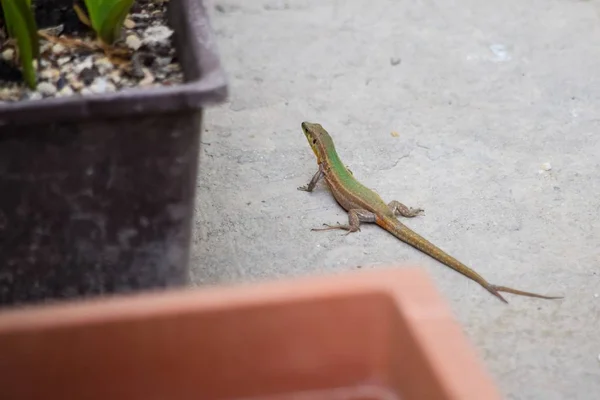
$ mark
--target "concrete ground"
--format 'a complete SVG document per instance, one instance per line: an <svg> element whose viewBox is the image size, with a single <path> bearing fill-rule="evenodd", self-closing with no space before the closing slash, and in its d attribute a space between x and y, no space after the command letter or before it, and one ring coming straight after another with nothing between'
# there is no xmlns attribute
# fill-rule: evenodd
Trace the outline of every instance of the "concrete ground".
<svg viewBox="0 0 600 400"><path fill-rule="evenodd" d="M507 399L600 399L600 5L597 1L531 0L486 1L304 0L214 0L208 2L222 58L230 80L230 101L205 113L193 260L196 285L233 283L376 267L392 263L416 263L428 271L449 303ZM509 305L503 304L476 284L399 241L376 226L365 226L361 232L344 237L338 232L311 232L309 228L347 220L344 211L336 204L323 183L311 195L296 188L307 183L316 170L316 162L299 125L304 120L321 123L332 135L342 158L360 181L377 190L386 201L394 199L426 210L425 215L405 223L495 283L548 294L566 295L563 300L547 301L508 295Z"/></svg>

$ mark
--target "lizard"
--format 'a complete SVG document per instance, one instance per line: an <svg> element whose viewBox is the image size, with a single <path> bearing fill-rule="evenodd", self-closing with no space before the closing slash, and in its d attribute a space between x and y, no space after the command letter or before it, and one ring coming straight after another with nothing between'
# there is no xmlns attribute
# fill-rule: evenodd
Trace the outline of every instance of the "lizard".
<svg viewBox="0 0 600 400"><path fill-rule="evenodd" d="M317 159L318 170L307 185L297 188L303 191L312 192L318 182L324 177L335 199L348 213L348 224L340 224L334 225L324 224L326 228L312 228L313 231L324 231L338 229L347 231L346 235L360 230L360 223L374 223L399 239L476 282L502 301L508 303L500 292L545 299L559 299L563 297L547 296L491 284L475 271L442 250L403 224L397 217L414 218L425 210L418 208L411 208L395 200L387 204L377 193L361 184L339 157L332 139L328 132L319 123L302 122L301 127Z"/></svg>

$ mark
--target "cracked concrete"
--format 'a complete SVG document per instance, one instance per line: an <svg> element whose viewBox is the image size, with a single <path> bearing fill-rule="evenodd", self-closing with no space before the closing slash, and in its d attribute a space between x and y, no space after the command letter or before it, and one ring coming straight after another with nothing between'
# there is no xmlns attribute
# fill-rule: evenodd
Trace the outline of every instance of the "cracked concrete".
<svg viewBox="0 0 600 400"><path fill-rule="evenodd" d="M318 0L208 1L223 61L230 80L230 100L224 105L208 109L205 115L193 257L193 280L198 286L273 279L406 263L426 268L449 303L507 399L596 399L600 394L600 111L600 2L547 0L493 2L477 0L400 2L389 0L323 2ZM310 232L310 228L347 219L322 183L310 194L296 190L310 180L317 165L299 126L303 120L320 123L332 134L341 157L357 178L388 201L396 199L410 206L425 208L425 215L406 221L407 225L482 274L493 283L549 294L566 295L565 300L547 301L507 295L510 305L502 304L481 287L399 241L375 226L364 226L361 232L344 237L335 232Z"/></svg>

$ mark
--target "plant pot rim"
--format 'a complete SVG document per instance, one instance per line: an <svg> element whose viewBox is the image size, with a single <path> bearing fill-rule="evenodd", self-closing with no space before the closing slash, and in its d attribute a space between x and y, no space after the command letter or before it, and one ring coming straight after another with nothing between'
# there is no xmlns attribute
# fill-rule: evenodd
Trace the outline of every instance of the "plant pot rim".
<svg viewBox="0 0 600 400"><path fill-rule="evenodd" d="M224 101L227 97L227 80L219 60L216 38L209 24L208 17L203 0L179 0L168 4L170 20L175 35L182 31L188 33L182 36L205 39L187 42L184 47L187 54L183 58L180 53L182 46L178 48L178 56L186 78L185 82L171 86L159 86L147 88L136 87L125 89L112 93L21 101L12 103L0 103L0 125L43 123L86 119L91 117L98 118L112 118L141 114L174 112L199 109L208 104L214 104Z"/></svg>
<svg viewBox="0 0 600 400"><path fill-rule="evenodd" d="M91 363L110 365L111 356L101 360L102 351L87 351L95 339L99 348L110 348L123 357L119 363L143 362L125 378L128 396L151 390L156 399L176 388L182 398L207 398L203 391L214 393L231 388L228 379L246 379L246 396L252 396L269 386L268 391L289 389L289 379L305 380L308 374L317 380L340 373L344 383L392 385L395 391L406 390L406 398L417 398L426 392L447 399L501 399L493 383L445 302L426 273L418 268L379 268L366 271L212 287L201 290L194 289L127 295L67 302L62 304L29 306L0 312L0 339L8 360L20 360L16 369L6 369L3 374L8 393L22 393L23 384L15 383L36 376L49 377L45 371L54 363L52 353L60 354L72 365ZM214 362L204 373L240 371L212 386L200 384L197 375L205 358ZM266 348L275 349L273 354L287 361L282 365L266 354L259 369L250 356L254 345L261 349L261 358ZM162 354L176 371L175 376L148 361L162 359L143 355L142 349L155 355ZM88 383L77 388L87 392L98 383L92 372L78 371L79 378ZM317 367L311 363L315 355L306 357L308 348L314 344L325 361ZM41 394L56 386L56 381L70 375L63 372L44 382L45 389L36 390ZM57 348L66 341L76 341L79 350L62 351ZM370 366L368 374L354 373L357 363ZM126 398L116 395L120 388L106 388L112 398ZM339 340L337 335L345 335L346 339L357 334L362 340ZM172 340L181 353L173 359ZM348 321L367 322L364 327L349 325ZM410 378L418 370L420 384ZM363 354L346 360L349 353ZM33 342L42 353L30 349ZM96 399L109 394L94 393ZM404 358L412 360L414 364L407 365ZM247 374L258 373L248 381ZM110 366L103 373L114 373ZM265 340L277 331L278 336ZM322 371L316 374L311 365ZM200 325L193 323L199 320L205 321ZM333 330L336 336L326 335ZM149 379L145 367L153 377Z"/></svg>

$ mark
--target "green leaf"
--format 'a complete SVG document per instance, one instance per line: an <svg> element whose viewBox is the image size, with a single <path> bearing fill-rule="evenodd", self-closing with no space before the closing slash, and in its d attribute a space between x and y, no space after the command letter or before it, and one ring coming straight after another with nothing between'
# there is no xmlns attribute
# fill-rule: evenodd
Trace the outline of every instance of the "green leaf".
<svg viewBox="0 0 600 400"><path fill-rule="evenodd" d="M92 27L100 39L107 44L111 44L118 39L124 21L135 0L85 0L86 7L88 11L89 17Z"/></svg>
<svg viewBox="0 0 600 400"><path fill-rule="evenodd" d="M108 44L112 43L118 39L125 19L135 0L117 0L108 11L104 20L100 28L99 35L104 42Z"/></svg>
<svg viewBox="0 0 600 400"><path fill-rule="evenodd" d="M6 18L7 20L5 21L7 28L8 33L10 37L16 38L16 35L15 28L12 27L12 22L11 18ZM31 0L26 0L27 4L27 5L30 9ZM4 5L3 8L4 10Z"/></svg>
<svg viewBox="0 0 600 400"><path fill-rule="evenodd" d="M15 29L13 26L13 22L14 22L12 18L6 16L7 12L8 11L4 11L6 20L5 22L7 29L9 37L14 38L16 38L16 34ZM5 9L4 2L2 4L3 9Z"/></svg>
<svg viewBox="0 0 600 400"><path fill-rule="evenodd" d="M85 3L94 31L98 32L100 26L104 18L104 14L106 13L102 11L106 8L103 4L107 2L107 0L85 0ZM109 3L113 0L108 0Z"/></svg>
<svg viewBox="0 0 600 400"><path fill-rule="evenodd" d="M33 60L39 58L39 40L37 32L37 28L32 10L30 6L31 0L0 0L4 12L8 30L12 37L16 38L19 51L19 55L23 71L24 78L29 87L33 89L36 85L36 71L33 64Z"/></svg>

